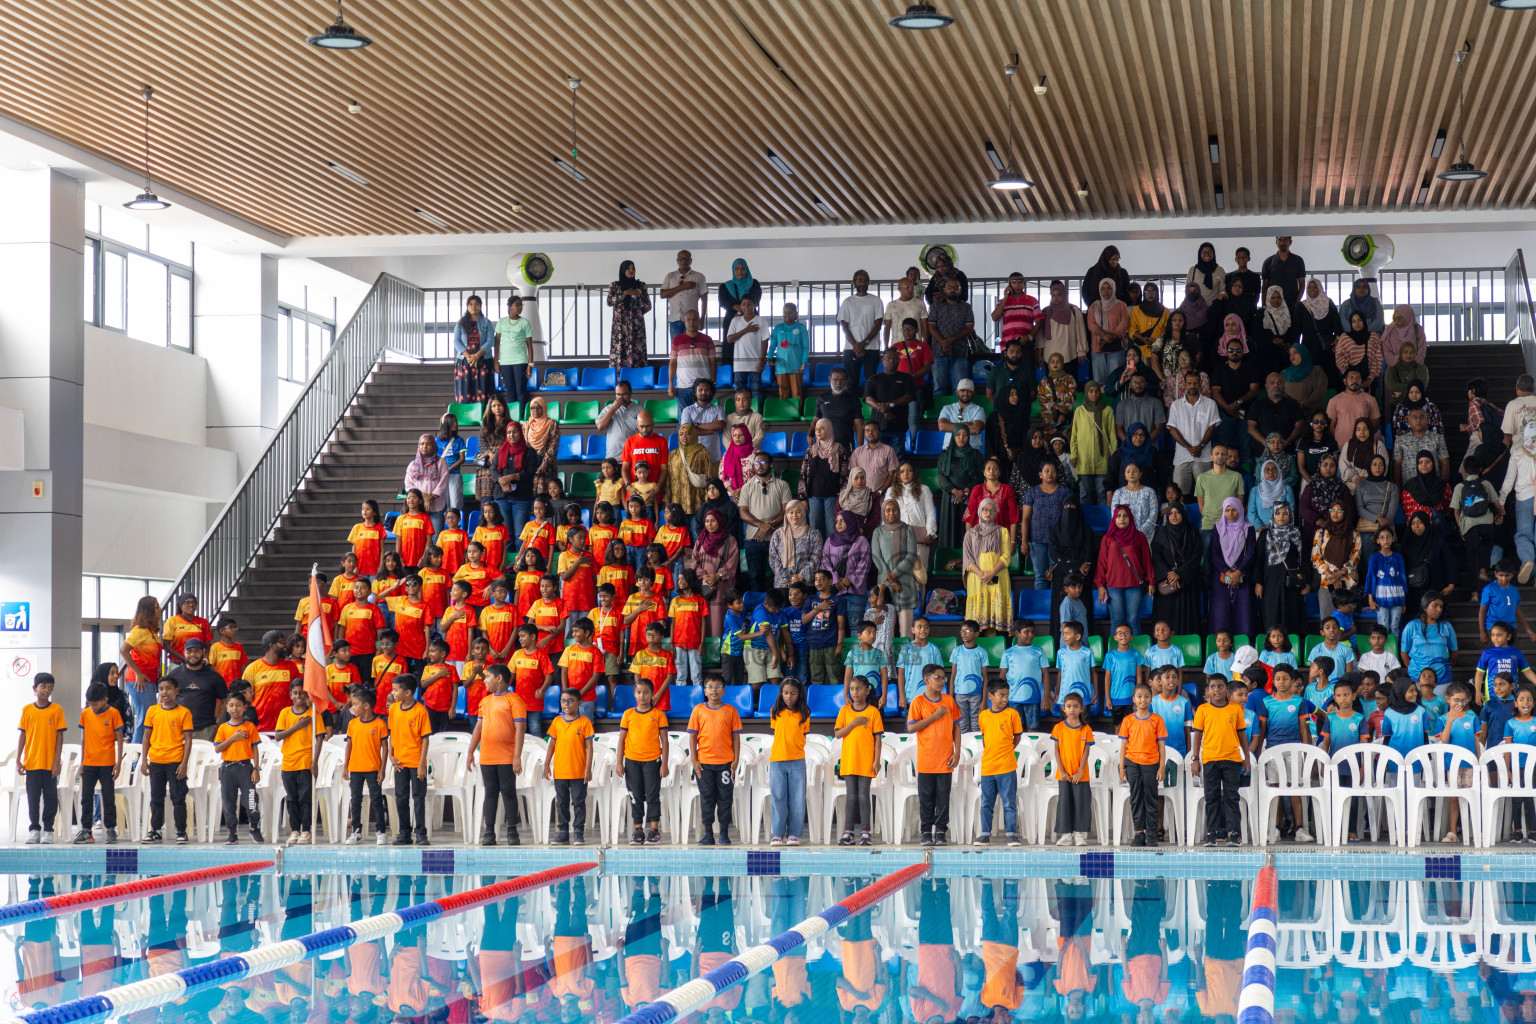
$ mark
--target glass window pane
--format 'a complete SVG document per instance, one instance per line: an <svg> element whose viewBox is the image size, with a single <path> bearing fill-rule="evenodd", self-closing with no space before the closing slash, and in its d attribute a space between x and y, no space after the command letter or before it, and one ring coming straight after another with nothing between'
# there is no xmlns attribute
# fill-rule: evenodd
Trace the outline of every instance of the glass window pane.
<svg viewBox="0 0 1536 1024"><path fill-rule="evenodd" d="M285 309L280 309L278 317L278 333L277 337L278 351L278 376L283 379L292 379L291 364L291 342L292 320L291 313Z"/></svg>
<svg viewBox="0 0 1536 1024"><path fill-rule="evenodd" d="M126 329L125 306L126 282L126 261L123 254L107 250L104 255L103 276L103 307L102 316L103 326L117 330Z"/></svg>
<svg viewBox="0 0 1536 1024"><path fill-rule="evenodd" d="M191 279L173 273L170 277L170 344L180 348L190 350L192 346L191 327Z"/></svg>
<svg viewBox="0 0 1536 1024"><path fill-rule="evenodd" d="M98 578L94 576L82 576L82 619L96 619L99 614L98 587Z"/></svg>
<svg viewBox="0 0 1536 1024"><path fill-rule="evenodd" d="M94 648L96 640L96 630L82 630L81 639L81 690L82 708L84 705L84 692L94 670L97 653ZM113 661L117 653L113 651Z"/></svg>
<svg viewBox="0 0 1536 1024"><path fill-rule="evenodd" d="M144 580L113 577L101 577L101 600L100 617L104 619L121 620L131 620L139 600L147 594Z"/></svg>
<svg viewBox="0 0 1536 1024"><path fill-rule="evenodd" d="M97 245L94 240L88 239L84 247L83 268L84 273L83 284L83 315L86 322L94 324L99 323L96 307L96 261Z"/></svg>
<svg viewBox="0 0 1536 1024"><path fill-rule="evenodd" d="M128 304L127 333L135 339L162 346L166 344L168 319L167 304L167 268L163 263L131 252L128 257Z"/></svg>
<svg viewBox="0 0 1536 1024"><path fill-rule="evenodd" d="M189 239L159 226L151 226L149 230L149 243L147 247L152 254L183 265L190 266L192 262L191 243Z"/></svg>

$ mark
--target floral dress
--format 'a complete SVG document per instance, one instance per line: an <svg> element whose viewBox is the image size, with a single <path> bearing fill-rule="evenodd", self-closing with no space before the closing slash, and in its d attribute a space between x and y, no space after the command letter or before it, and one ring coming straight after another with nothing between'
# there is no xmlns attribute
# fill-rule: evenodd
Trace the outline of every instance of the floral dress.
<svg viewBox="0 0 1536 1024"><path fill-rule="evenodd" d="M484 403L496 392L495 369L490 350L485 346L488 340L481 337L478 323L462 327L466 337L466 346L463 354L457 359L455 367L455 401L459 403ZM470 356L479 356L471 362Z"/></svg>
<svg viewBox="0 0 1536 1024"><path fill-rule="evenodd" d="M1048 375L1040 380L1037 387L1037 394L1042 422L1049 424L1063 424L1070 421L1077 392L1076 378L1067 372L1055 378Z"/></svg>
<svg viewBox="0 0 1536 1024"><path fill-rule="evenodd" d="M644 367L648 365L648 350L645 326L645 317L651 310L652 304L648 293L637 297L624 295L619 290L618 282L613 282L607 296L607 305L613 308L609 364L614 367Z"/></svg>

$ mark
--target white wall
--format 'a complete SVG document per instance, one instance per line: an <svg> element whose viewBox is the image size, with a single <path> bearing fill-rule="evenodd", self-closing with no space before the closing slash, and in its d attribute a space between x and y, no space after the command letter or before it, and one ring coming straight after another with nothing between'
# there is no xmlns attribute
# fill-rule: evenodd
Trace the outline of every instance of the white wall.
<svg viewBox="0 0 1536 1024"><path fill-rule="evenodd" d="M85 325L85 421L91 424L200 446L205 443L207 375L206 361L200 356L172 348L143 343L120 333Z"/></svg>

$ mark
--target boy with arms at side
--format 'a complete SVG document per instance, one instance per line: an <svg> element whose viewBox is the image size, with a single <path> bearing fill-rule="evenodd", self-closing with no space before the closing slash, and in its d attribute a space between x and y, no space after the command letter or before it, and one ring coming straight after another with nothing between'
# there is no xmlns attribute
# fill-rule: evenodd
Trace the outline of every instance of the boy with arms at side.
<svg viewBox="0 0 1536 1024"><path fill-rule="evenodd" d="M352 720L346 725L343 779L349 783L350 801L348 833L344 845L358 845L362 839L362 803L364 786L368 789L377 846L388 843L388 819L382 788L385 760L388 755L389 731L387 722L374 714L373 706L364 695L355 695L351 701ZM416 679L406 674L411 690L415 689Z"/></svg>
<svg viewBox="0 0 1536 1024"><path fill-rule="evenodd" d="M554 782L556 819L556 831L552 845L568 845L572 842L571 827L574 823L574 844L581 845L585 843L586 798L593 762L593 724L577 712L578 694L573 690L565 690L560 695L560 714L548 726L549 747L543 777Z"/></svg>
<svg viewBox="0 0 1536 1024"><path fill-rule="evenodd" d="M480 702L480 716L471 735L466 764L468 770L474 770L476 750L480 751L480 767L484 798L482 814L480 846L494 846L498 805L505 807L506 841L509 846L519 845L519 810L516 793L516 777L521 770L526 724L526 705L511 689L512 672L506 665L492 664L485 671L488 694Z"/></svg>
<svg viewBox="0 0 1536 1024"><path fill-rule="evenodd" d="M879 711L868 704L869 683L863 676L854 678L850 687L850 701L840 710L834 725L834 738L842 740L839 771L845 783L845 828L838 845L854 846L854 829L860 827L863 845L868 845L872 820L870 786L880 767L883 743L883 719Z"/></svg>
<svg viewBox="0 0 1536 1024"><path fill-rule="evenodd" d="M99 782L101 789L101 810L106 844L114 844L118 841L114 783L119 773L124 743L124 721L119 711L108 704L108 687L103 683L91 683L86 692L87 707L82 710L79 722L82 731L81 808L92 808L95 788ZM95 842L88 821L83 821L73 841L78 844Z"/></svg>
<svg viewBox="0 0 1536 1024"><path fill-rule="evenodd" d="M1434 731L1429 738L1431 742L1457 746L1467 751L1476 760L1483 739L1482 724L1471 707L1473 694L1469 684L1458 682L1450 685L1447 690L1448 711L1435 723ZM1457 831L1460 808L1460 800L1447 800L1449 807L1446 820L1446 831L1442 839L1443 843L1457 843ZM1457 784L1458 788L1470 788L1474 785L1475 769L1464 767L1458 772Z"/></svg>
<svg viewBox="0 0 1536 1024"><path fill-rule="evenodd" d="M955 699L945 692L947 674L942 667L934 666L924 676L925 691L912 700L908 708L907 731L916 736L917 750L916 766L920 817L920 841L924 847L946 844L950 798L954 769L958 763L962 713ZM869 845L869 832L865 829L860 840L862 845Z"/></svg>
<svg viewBox="0 0 1536 1024"><path fill-rule="evenodd" d="M414 808L415 820L414 842L419 846L428 845L425 811L428 754L433 727L425 703L416 701L414 696L419 680L407 674L396 677L392 702L388 712L388 750L394 770L394 792L399 830L394 840L396 846L412 845L412 813ZM439 640L433 643L445 650L446 646Z"/></svg>
<svg viewBox="0 0 1536 1024"><path fill-rule="evenodd" d="M169 790L178 845L188 842L186 831L187 764L191 748L193 727L190 712L177 703L177 688L174 680L162 679L159 684L157 704L146 711L144 740L141 756L142 772L149 777L151 793L150 830L142 842L157 843L162 841L161 829L164 823L164 801Z"/></svg>
<svg viewBox="0 0 1536 1024"><path fill-rule="evenodd" d="M652 682L642 677L635 684L636 707L626 710L621 720L615 769L616 776L624 781L629 794L633 829L629 845L659 844L661 840L659 828L661 811L660 796L661 781L667 774L668 746L666 713L654 706ZM642 824L648 824L648 831L642 831Z"/></svg>
<svg viewBox="0 0 1536 1024"><path fill-rule="evenodd" d="M938 646L929 641L931 625L926 616L918 615L912 622L912 640L897 651L896 666L897 702L899 711L905 716L911 700L918 696L925 688L924 676L930 666L945 666L945 659Z"/></svg>
<svg viewBox="0 0 1536 1024"><path fill-rule="evenodd" d="M589 618L581 617L572 626L573 641L561 652L558 662L561 690L572 689L578 693L578 713L589 720L596 720L596 688L604 666L603 653L592 644L593 624Z"/></svg>
<svg viewBox="0 0 1536 1024"><path fill-rule="evenodd" d="M995 801L1001 799L1007 844L1011 847L1020 845L1017 817L1017 741L1024 731L1024 725L1017 709L1011 706L1009 687L1003 680L989 684L988 695L990 704L980 715L983 750L979 771L981 782L981 830L974 843L983 846L990 844Z"/></svg>
<svg viewBox="0 0 1536 1024"><path fill-rule="evenodd" d="M1129 783L1134 836L1131 846L1157 847L1158 810L1160 803L1158 792L1159 777L1166 761L1167 726L1163 718L1151 710L1153 695L1150 686L1143 682L1135 686L1132 696L1132 711L1121 720L1117 734L1122 738L1119 774L1121 781Z"/></svg>
<svg viewBox="0 0 1536 1024"><path fill-rule="evenodd" d="M1058 836L1056 846L1087 846L1091 818L1091 792L1089 778L1088 747L1093 743L1093 733L1085 718L1085 705L1082 693L1071 689L1060 702L1064 718L1052 730L1058 783L1058 793L1055 830Z"/></svg>
<svg viewBox="0 0 1536 1024"><path fill-rule="evenodd" d="M55 685L53 674L41 671L35 676L32 688L36 699L22 710L17 755L18 775L24 777L30 818L28 844L53 843L53 826L58 813L57 780L61 771L62 741L67 724L62 708L51 700ZM177 686L173 680L161 680L169 683L173 694Z"/></svg>
<svg viewBox="0 0 1536 1024"><path fill-rule="evenodd" d="M671 651L664 648L665 628L660 622L653 622L646 629L646 646L633 655L629 669L638 679L645 679L651 682L653 689L653 704L663 712L670 710L670 689L676 678L676 667Z"/></svg>
<svg viewBox="0 0 1536 1024"><path fill-rule="evenodd" d="M214 741L214 750L222 756L220 775L224 821L229 834L225 845L238 844L238 812L243 808L247 814L252 841L259 845L266 843L261 828L260 807L255 788L260 782L260 770L256 752L260 742L260 735L255 725L245 721L246 703L243 694L231 694L226 701L227 718L218 728Z"/></svg>
<svg viewBox="0 0 1536 1024"><path fill-rule="evenodd" d="M1017 618L1013 625L1015 642L1003 652L1000 663L1001 680L1007 685L1008 706L1018 713L1026 729L1030 731L1038 730L1044 675L1048 662L1043 649L1033 646L1034 624L1029 619Z"/></svg>
<svg viewBox="0 0 1536 1024"><path fill-rule="evenodd" d="M1205 702L1194 712L1192 745L1195 765L1201 769L1205 804L1206 826L1205 846L1215 846L1222 843L1232 846L1242 846L1238 785L1242 775L1249 770L1248 748L1243 740L1246 728L1243 707L1228 701L1228 682L1225 676L1213 674L1208 677Z"/></svg>
<svg viewBox="0 0 1536 1024"><path fill-rule="evenodd" d="M315 728L310 698L301 681L295 681L290 688L291 706L280 713L274 738L281 744L282 755L281 774L285 793L290 826L288 845L310 841L316 747L330 735L329 727Z"/></svg>
<svg viewBox="0 0 1536 1024"><path fill-rule="evenodd" d="M712 831L717 817L720 829L719 845L730 845L729 831L733 806L734 782L740 759L742 721L734 706L723 704L724 682L720 676L713 673L706 677L705 688L706 701L693 709L688 725L691 757L699 788L702 825L699 845L708 846L717 843Z"/></svg>

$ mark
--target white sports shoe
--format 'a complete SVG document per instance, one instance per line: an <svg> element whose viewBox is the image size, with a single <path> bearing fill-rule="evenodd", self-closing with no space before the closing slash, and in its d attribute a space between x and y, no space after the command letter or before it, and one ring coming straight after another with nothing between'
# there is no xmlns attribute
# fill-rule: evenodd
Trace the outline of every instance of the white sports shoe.
<svg viewBox="0 0 1536 1024"><path fill-rule="evenodd" d="M1075 846L1086 846L1089 844L1088 833L1084 832L1075 832L1073 836Z"/></svg>
<svg viewBox="0 0 1536 1024"><path fill-rule="evenodd" d="M1066 847L1074 845L1074 835L1071 833L1063 833L1058 839L1056 843L1057 847Z"/></svg>
<svg viewBox="0 0 1536 1024"><path fill-rule="evenodd" d="M1307 843L1314 842L1314 836L1307 830L1303 827L1298 827L1295 836L1296 842Z"/></svg>

